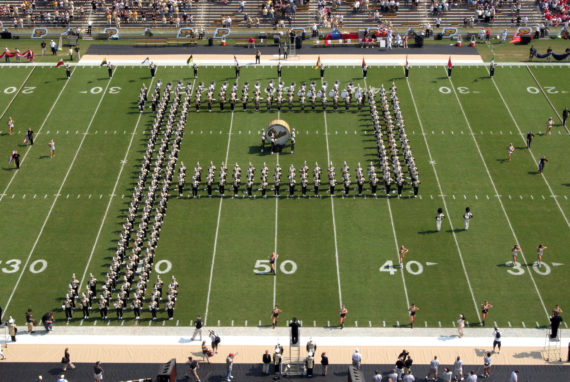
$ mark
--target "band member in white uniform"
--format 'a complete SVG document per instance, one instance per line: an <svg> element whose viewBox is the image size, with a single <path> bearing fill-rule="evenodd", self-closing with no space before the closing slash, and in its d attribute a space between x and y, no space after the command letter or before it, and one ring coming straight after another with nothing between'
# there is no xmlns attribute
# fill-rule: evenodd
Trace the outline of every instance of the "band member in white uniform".
<svg viewBox="0 0 570 382"><path fill-rule="evenodd" d="M466 207L465 212L463 215L464 221L464 230L466 231L469 229L470 221L473 217L473 215L470 211L470 207Z"/></svg>
<svg viewBox="0 0 570 382"><path fill-rule="evenodd" d="M445 216L443 213L443 212L442 208L438 208L436 218L435 216L436 224L436 228L437 232L440 232L441 228L442 222L445 218Z"/></svg>

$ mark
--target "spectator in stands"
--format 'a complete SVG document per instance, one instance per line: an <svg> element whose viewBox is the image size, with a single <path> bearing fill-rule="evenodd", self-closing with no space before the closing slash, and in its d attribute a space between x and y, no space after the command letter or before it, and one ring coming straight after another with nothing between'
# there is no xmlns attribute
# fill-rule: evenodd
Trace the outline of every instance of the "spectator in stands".
<svg viewBox="0 0 570 382"><path fill-rule="evenodd" d="M321 355L321 361L322 371L322 375L326 377L327 373L329 362L328 357L324 351Z"/></svg>
<svg viewBox="0 0 570 382"><path fill-rule="evenodd" d="M269 354L269 350L265 350L265 353L263 354L262 361L263 364L262 371L264 375L269 375L269 368L271 361L271 355Z"/></svg>

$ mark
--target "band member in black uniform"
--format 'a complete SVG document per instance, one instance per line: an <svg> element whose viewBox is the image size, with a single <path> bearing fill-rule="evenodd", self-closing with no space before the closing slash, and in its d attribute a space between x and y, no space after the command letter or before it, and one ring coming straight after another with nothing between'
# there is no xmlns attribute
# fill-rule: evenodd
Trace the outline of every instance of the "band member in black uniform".
<svg viewBox="0 0 570 382"><path fill-rule="evenodd" d="M193 66L193 71L194 79L197 79L198 77L198 67L197 63L194 63Z"/></svg>
<svg viewBox="0 0 570 382"><path fill-rule="evenodd" d="M254 182L253 177L248 177L246 185L247 190L247 194L249 198L252 198L253 196L252 192L253 188L253 186Z"/></svg>
<svg viewBox="0 0 570 382"><path fill-rule="evenodd" d="M398 197L401 197L402 192L404 184L404 180L403 176L400 175L397 180L397 187Z"/></svg>
<svg viewBox="0 0 570 382"><path fill-rule="evenodd" d="M224 197L225 187L226 178L225 173L221 172L219 178L219 184L218 186L220 195L222 198ZM223 169L220 170L223 171Z"/></svg>
<svg viewBox="0 0 570 382"><path fill-rule="evenodd" d="M408 78L409 76L409 71L410 67L408 63L406 61L405 67L404 65L405 74L405 78Z"/></svg>
<svg viewBox="0 0 570 382"><path fill-rule="evenodd" d="M491 61L489 70L490 74L490 77L493 78L494 76L495 69L495 65L494 61Z"/></svg>
<svg viewBox="0 0 570 382"><path fill-rule="evenodd" d="M282 76L282 67L280 62L279 61L277 68L278 79L280 80Z"/></svg>
<svg viewBox="0 0 570 382"><path fill-rule="evenodd" d="M324 63L321 63L319 68L320 70L320 76L321 80L323 80L325 72L325 67Z"/></svg>
<svg viewBox="0 0 570 382"><path fill-rule="evenodd" d="M292 129L291 138L291 154L294 154L295 145L296 137L296 132L295 128Z"/></svg>
<svg viewBox="0 0 570 382"><path fill-rule="evenodd" d="M280 182L281 180L280 177L281 176L280 172L278 176L277 173L274 177L274 186L275 196L278 197L280 196Z"/></svg>
<svg viewBox="0 0 570 382"><path fill-rule="evenodd" d="M294 197L295 188L296 182L295 178L290 176L289 181L289 197Z"/></svg>
<svg viewBox="0 0 570 382"><path fill-rule="evenodd" d="M377 187L378 183L378 179L375 173L373 173L370 177L369 184L370 182L371 191L373 196L376 196Z"/></svg>
<svg viewBox="0 0 570 382"><path fill-rule="evenodd" d="M350 178L346 177L344 180L344 188L345 196L348 196L349 194L351 181Z"/></svg>
<svg viewBox="0 0 570 382"><path fill-rule="evenodd" d="M107 66L109 77L110 78L112 78L113 74L113 67L110 62L108 64L107 62Z"/></svg>
<svg viewBox="0 0 570 382"><path fill-rule="evenodd" d="M566 124L566 122L569 116L570 116L570 112L567 106L566 106L562 112L562 124L565 128Z"/></svg>
<svg viewBox="0 0 570 382"><path fill-rule="evenodd" d="M534 135L532 132L533 131L528 131L526 137L527 144L527 148L529 148L530 150L532 139L533 141Z"/></svg>
<svg viewBox="0 0 570 382"><path fill-rule="evenodd" d="M208 197L212 198L212 189L214 181L214 177L213 173L209 173L206 179L207 185L207 189Z"/></svg>
<svg viewBox="0 0 570 382"><path fill-rule="evenodd" d="M367 78L367 74L368 68L366 64L363 65L365 66L362 66L363 79L366 79Z"/></svg>
<svg viewBox="0 0 570 382"><path fill-rule="evenodd" d="M331 197L334 197L335 187L337 183L336 179L334 178L333 178L329 180L329 190Z"/></svg>
<svg viewBox="0 0 570 382"><path fill-rule="evenodd" d="M69 79L71 75L71 69L69 64L66 64L65 68L66 72L66 78Z"/></svg>
<svg viewBox="0 0 570 382"><path fill-rule="evenodd" d="M155 66L154 62L151 62L149 67L151 76L151 78L154 78L155 77L156 69L156 64Z"/></svg>

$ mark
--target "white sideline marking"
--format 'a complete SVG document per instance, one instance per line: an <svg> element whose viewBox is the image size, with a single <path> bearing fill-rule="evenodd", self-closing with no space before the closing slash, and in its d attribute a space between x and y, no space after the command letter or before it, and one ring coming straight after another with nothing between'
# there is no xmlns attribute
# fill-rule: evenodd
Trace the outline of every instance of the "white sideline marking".
<svg viewBox="0 0 570 382"><path fill-rule="evenodd" d="M204 325L207 325L208 316L211 291L215 261L216 254L217 250L217 242L219 233L219 229L221 218L221 214L223 203L224 198L220 197L220 201L219 206L215 233L213 251L211 265L209 280L207 296L204 319ZM229 155L234 117L234 111L231 111L230 123L227 146L226 151L225 162L227 165ZM236 79L236 84L238 81Z"/></svg>
<svg viewBox="0 0 570 382"><path fill-rule="evenodd" d="M340 271L338 249L337 234L334 205L334 198L330 196L333 227L333 231L335 252L335 256L337 276L338 288L339 300L339 304L342 308L342 297L341 286ZM324 122L325 130L325 136L327 152L327 163L331 164L330 163L330 152L328 138L328 127L326 115L326 111L323 111Z"/></svg>
<svg viewBox="0 0 570 382"><path fill-rule="evenodd" d="M37 137L45 125L53 110L55 106L59 100L64 90L71 79L71 76L65 83L60 91L58 95L47 114L36 134ZM13 175L0 196L0 203L4 196L11 185L15 177L20 171L16 171ZM26 152L25 152L21 161L21 166L22 166L32 146L27 146ZM71 74L72 77L75 70L75 68Z"/></svg>
<svg viewBox="0 0 570 382"><path fill-rule="evenodd" d="M102 219L86 265L82 276L80 280L80 285L79 289L81 290L87 272L91 262L97 245L113 199L114 198L110 197L107 205ZM119 170L111 195L115 194L118 184L126 163L127 159L129 153L139 124L143 113L139 113L134 129L133 134L131 134L131 137ZM150 93L154 79L152 77L148 88L147 97Z"/></svg>
<svg viewBox="0 0 570 382"><path fill-rule="evenodd" d="M4 308L4 312L7 311L11 301L20 282L31 258L40 239L57 201L58 197L56 196L53 201L46 217L43 223L36 239L24 264L12 291ZM83 135L82 139L79 144L70 165L58 190L58 196L61 192L69 175L84 142L86 135ZM89 131L106 93L111 82L112 82L112 77L108 82L97 106L87 127L86 131Z"/></svg>
<svg viewBox="0 0 570 382"><path fill-rule="evenodd" d="M473 140L488 176L496 195L500 195L491 175L483 155L478 144L477 139L473 135ZM472 130L470 123L456 91L453 87L453 83L450 77L448 77L451 86L461 111L463 115L468 128L471 132ZM513 228L509 217L503 203L501 198L497 198L498 201L504 214L509 227L515 240L515 242L520 243ZM531 272L527 272L531 279L536 291L545 313L548 318L548 312L545 305L537 285ZM527 262L526 257L521 249L520 253L526 264ZM479 313L478 309L477 311L478 315Z"/></svg>
<svg viewBox="0 0 570 382"><path fill-rule="evenodd" d="M451 216L447 207L446 200L442 196L442 200L450 226L454 240L459 256L460 261L467 283L478 319L481 321L481 317L479 312L479 308L474 294L465 264L463 258L462 252L460 247L458 241L452 221ZM415 100L409 80L406 80L412 101L415 110L419 125L422 131L424 130L423 125ZM440 193L440 194L444 194L442 188L437 171L433 164L432 167ZM430 161L434 161L426 138L424 135L424 140Z"/></svg>
<svg viewBox="0 0 570 382"><path fill-rule="evenodd" d="M542 93L543 94L561 122L562 122L562 119L560 115L553 104L548 96L544 91L542 85L541 85L528 65L525 66L535 81ZM568 134L570 134L570 130L566 127L565 128Z"/></svg>
<svg viewBox="0 0 570 382"><path fill-rule="evenodd" d="M36 67L35 65L30 72L28 74L8 104L0 116L0 120L2 119L8 110L15 99L19 94L21 90L24 86L35 69Z"/></svg>
<svg viewBox="0 0 570 382"><path fill-rule="evenodd" d="M507 104L498 86L492 77L492 81L513 122L518 131L523 142L526 143L526 141L521 130L512 113L510 108ZM555 197L554 200L564 219L568 227L570 228L570 223L559 203ZM554 196L554 193L549 183L546 178L543 172L541 176L547 186L549 190L551 195ZM528 150L535 164L538 163L533 153L532 149L528 149Z"/></svg>

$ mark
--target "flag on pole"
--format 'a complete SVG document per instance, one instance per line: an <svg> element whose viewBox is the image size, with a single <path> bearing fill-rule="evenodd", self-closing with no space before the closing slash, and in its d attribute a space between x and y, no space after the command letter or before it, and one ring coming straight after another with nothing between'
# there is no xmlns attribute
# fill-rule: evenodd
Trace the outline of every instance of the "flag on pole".
<svg viewBox="0 0 570 382"><path fill-rule="evenodd" d="M408 67L409 66L408 59L408 55L406 55L406 57L405 66Z"/></svg>
<svg viewBox="0 0 570 382"><path fill-rule="evenodd" d="M238 62L238 61L237 57L234 55L234 60L236 65L240 64Z"/></svg>
<svg viewBox="0 0 570 382"><path fill-rule="evenodd" d="M453 67L451 59L451 56L449 56L448 62L447 66L449 70L450 69Z"/></svg>
<svg viewBox="0 0 570 382"><path fill-rule="evenodd" d="M107 58L104 58L100 65L101 66L103 66L107 64Z"/></svg>
<svg viewBox="0 0 570 382"><path fill-rule="evenodd" d="M12 162L14 158L14 154L16 153L16 149L15 151L14 149L10 156L9 161L10 164Z"/></svg>
<svg viewBox="0 0 570 382"><path fill-rule="evenodd" d="M494 56L493 56L490 63L492 64L490 65L494 65L495 64L495 60Z"/></svg>
<svg viewBox="0 0 570 382"><path fill-rule="evenodd" d="M193 55L191 55L187 60L187 64L189 64L193 62Z"/></svg>
<svg viewBox="0 0 570 382"><path fill-rule="evenodd" d="M151 62L149 57L148 57L146 58L145 59L141 64L143 65L147 64L151 64L149 63Z"/></svg>
<svg viewBox="0 0 570 382"><path fill-rule="evenodd" d="M64 65L64 63L63 59L60 59L58 63L57 62L56 67L60 67L60 66Z"/></svg>
<svg viewBox="0 0 570 382"><path fill-rule="evenodd" d="M361 67L362 65L362 68L363 70L366 66L365 60L363 56Z"/></svg>
<svg viewBox="0 0 570 382"><path fill-rule="evenodd" d="M315 68L316 69L318 69L319 68L321 64L321 59L319 55L316 63Z"/></svg>

